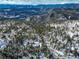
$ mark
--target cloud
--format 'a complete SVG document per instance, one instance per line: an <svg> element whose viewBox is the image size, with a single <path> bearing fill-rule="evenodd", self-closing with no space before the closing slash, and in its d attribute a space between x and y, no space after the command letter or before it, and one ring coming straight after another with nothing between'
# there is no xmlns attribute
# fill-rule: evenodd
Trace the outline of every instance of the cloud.
<svg viewBox="0 0 79 59"><path fill-rule="evenodd" d="M0 0L0 4L58 4L71 3L78 3L79 1L79 0Z"/></svg>

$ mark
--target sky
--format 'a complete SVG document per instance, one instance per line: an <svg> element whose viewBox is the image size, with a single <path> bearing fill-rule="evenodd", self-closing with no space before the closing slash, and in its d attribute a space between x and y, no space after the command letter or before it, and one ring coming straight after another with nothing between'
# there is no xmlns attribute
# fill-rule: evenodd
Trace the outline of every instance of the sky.
<svg viewBox="0 0 79 59"><path fill-rule="evenodd" d="M79 3L79 0L0 0L0 4L59 4L72 3Z"/></svg>

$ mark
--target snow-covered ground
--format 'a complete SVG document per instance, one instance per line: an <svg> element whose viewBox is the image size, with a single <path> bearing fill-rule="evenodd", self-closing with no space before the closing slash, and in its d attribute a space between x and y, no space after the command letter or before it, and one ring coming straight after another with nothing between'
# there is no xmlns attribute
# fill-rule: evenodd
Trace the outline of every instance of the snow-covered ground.
<svg viewBox="0 0 79 59"><path fill-rule="evenodd" d="M34 31L33 32L34 28L33 30L28 24L28 29L27 27L24 23L24 27L22 24L20 25L15 26L15 28L9 30L11 30L8 34L7 32L5 33L3 32L7 29L5 28L9 28L6 26L8 25L4 26L2 24L1 29L2 27L4 31L0 32L1 33L0 36L0 51L5 51L4 48L7 49L6 45L7 46L9 47L9 45L15 49L11 50L10 48L10 52L7 53L13 53L15 51L18 53L20 54L21 51L21 53L25 53L24 52L29 56L23 56L22 59L28 59L33 58L37 59L38 56L40 59L51 59L49 58L59 59L57 58L62 59L79 59L79 21L65 21L61 23L53 23L53 22L49 24L50 30L48 31L47 29L46 31L42 36L37 33ZM23 27L24 29L27 28L27 31L24 32ZM19 48L18 50L20 51L20 52L17 52L16 49ZM5 36L1 37L1 35L2 34ZM14 29L17 28L17 30ZM16 54L15 52L14 54ZM48 52L49 51L51 52ZM50 58L49 57L50 55Z"/></svg>

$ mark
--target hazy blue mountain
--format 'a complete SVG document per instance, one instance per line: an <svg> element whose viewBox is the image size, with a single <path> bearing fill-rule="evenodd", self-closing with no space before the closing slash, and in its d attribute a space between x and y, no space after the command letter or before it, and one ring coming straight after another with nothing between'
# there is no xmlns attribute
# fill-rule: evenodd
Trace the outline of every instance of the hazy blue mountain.
<svg viewBox="0 0 79 59"><path fill-rule="evenodd" d="M0 8L75 8L73 7L78 8L79 8L79 4L74 4L70 3L72 4L45 4L33 5L23 5L11 4L0 4Z"/></svg>
<svg viewBox="0 0 79 59"><path fill-rule="evenodd" d="M73 8L78 9L79 8L79 4L46 4L32 5L23 5L9 4L0 4L0 18L11 18L20 19L24 19L30 16L36 15L40 15L47 14L49 10L54 9L60 8L61 9L69 9L67 8L75 9Z"/></svg>

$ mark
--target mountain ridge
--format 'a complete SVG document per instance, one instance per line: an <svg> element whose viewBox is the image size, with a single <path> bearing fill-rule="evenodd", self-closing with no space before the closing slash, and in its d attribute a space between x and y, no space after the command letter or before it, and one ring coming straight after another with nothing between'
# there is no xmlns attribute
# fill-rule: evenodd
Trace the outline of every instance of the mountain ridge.
<svg viewBox="0 0 79 59"><path fill-rule="evenodd" d="M69 3L71 4L67 3L65 4L44 4L32 5L28 4L30 5L23 5L11 4L0 4L0 8L14 8L19 7L28 8L26 7L30 8L28 7L33 8L41 8L39 7L48 8L79 8L79 4L73 3Z"/></svg>
<svg viewBox="0 0 79 59"><path fill-rule="evenodd" d="M50 4L48 5L41 4L41 5L14 5L14 4L0 4L0 16L2 20L2 18L4 19L4 18L9 18L9 19L26 19L27 17L30 17L30 16L36 16L36 15L42 18L43 15L43 19L44 17L49 17L49 14L51 14L50 16L53 17L52 15L55 14L56 15L57 14L57 16L59 16L58 19L60 16L63 15L62 18L65 17L68 19L71 19L67 17L71 17L72 19L79 19L78 15L79 16L79 11L78 10L79 10L79 4L54 4L54 5ZM74 9L75 9L75 12L74 12ZM52 12L55 12L55 13L52 13ZM59 14L59 12L62 12ZM69 10L72 9L72 10ZM70 12L73 11L73 12ZM47 16L44 15L47 15ZM68 12L68 11L70 11ZM60 14L62 14L60 15ZM52 11L51 10L52 10ZM50 11L51 11L51 12ZM67 13L66 12L67 12ZM51 13L52 13L52 14ZM55 17L55 16L54 17ZM57 17L56 18L57 18Z"/></svg>

